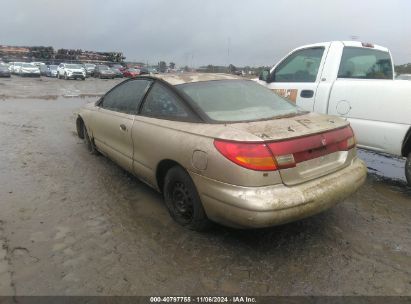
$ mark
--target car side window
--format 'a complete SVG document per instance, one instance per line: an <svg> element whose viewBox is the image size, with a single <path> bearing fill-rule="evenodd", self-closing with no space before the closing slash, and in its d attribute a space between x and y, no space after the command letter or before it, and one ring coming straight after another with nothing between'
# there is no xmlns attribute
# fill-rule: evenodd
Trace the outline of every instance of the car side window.
<svg viewBox="0 0 411 304"><path fill-rule="evenodd" d="M185 118L190 117L188 113L177 96L170 90L160 83L156 82L153 86L145 100L143 106L141 113L143 115L154 117L167 118Z"/></svg>
<svg viewBox="0 0 411 304"><path fill-rule="evenodd" d="M388 52L368 48L348 47L344 47L338 74L338 78L370 79L393 79L393 74L391 58Z"/></svg>
<svg viewBox="0 0 411 304"><path fill-rule="evenodd" d="M137 114L140 104L150 85L152 81L144 79L140 79L138 80L134 80L128 81L116 87L105 95L100 106L103 108L110 110L124 113L129 114Z"/></svg>
<svg viewBox="0 0 411 304"><path fill-rule="evenodd" d="M317 47L313 48L310 48L299 50L293 53L283 61L279 65L274 71L270 78L271 82L315 82L316 80L319 68L324 51L324 47Z"/></svg>

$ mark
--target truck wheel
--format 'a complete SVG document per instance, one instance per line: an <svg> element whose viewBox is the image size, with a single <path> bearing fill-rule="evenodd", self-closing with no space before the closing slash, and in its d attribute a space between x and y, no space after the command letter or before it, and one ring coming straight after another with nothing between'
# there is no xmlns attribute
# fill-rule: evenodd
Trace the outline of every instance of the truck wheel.
<svg viewBox="0 0 411 304"><path fill-rule="evenodd" d="M406 161L405 166L405 173L408 184L408 186L410 186L411 188L411 153L409 153L409 154Z"/></svg>
<svg viewBox="0 0 411 304"><path fill-rule="evenodd" d="M183 168L179 166L174 166L166 173L163 190L165 203L172 218L181 225L195 231L203 231L208 229L212 225L204 210L199 196L195 186L191 178Z"/></svg>

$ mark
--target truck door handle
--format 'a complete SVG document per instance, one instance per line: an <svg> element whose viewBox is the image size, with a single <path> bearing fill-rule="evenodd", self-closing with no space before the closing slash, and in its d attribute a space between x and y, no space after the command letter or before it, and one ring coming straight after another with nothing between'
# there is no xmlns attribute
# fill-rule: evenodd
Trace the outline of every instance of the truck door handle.
<svg viewBox="0 0 411 304"><path fill-rule="evenodd" d="M314 91L312 90L302 90L300 94L301 97L304 98L312 98L314 94Z"/></svg>
<svg viewBox="0 0 411 304"><path fill-rule="evenodd" d="M127 128L126 127L123 123L122 125L121 123L120 128L122 131L126 131Z"/></svg>

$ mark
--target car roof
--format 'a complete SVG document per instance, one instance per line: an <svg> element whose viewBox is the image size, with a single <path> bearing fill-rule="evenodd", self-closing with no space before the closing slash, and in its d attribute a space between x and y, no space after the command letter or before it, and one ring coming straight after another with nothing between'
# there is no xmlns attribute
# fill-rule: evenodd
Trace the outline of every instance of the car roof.
<svg viewBox="0 0 411 304"><path fill-rule="evenodd" d="M218 73L182 73L180 74L160 74L152 75L153 78L157 78L167 82L172 85L177 85L181 84L198 82L205 81L221 80L240 79L245 79L234 75Z"/></svg>

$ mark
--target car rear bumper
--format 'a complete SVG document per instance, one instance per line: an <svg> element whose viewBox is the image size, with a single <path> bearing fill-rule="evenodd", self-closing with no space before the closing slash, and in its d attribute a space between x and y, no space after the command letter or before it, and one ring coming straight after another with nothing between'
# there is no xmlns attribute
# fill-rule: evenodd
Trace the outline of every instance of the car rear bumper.
<svg viewBox="0 0 411 304"><path fill-rule="evenodd" d="M278 225L308 217L326 210L352 194L364 183L367 173L367 169L362 161L356 158L350 166L328 175L300 184L292 186L278 185L259 187L243 187L224 183L204 177L195 173L190 173L197 188L207 216L214 221L229 226L239 228L258 228Z"/></svg>

